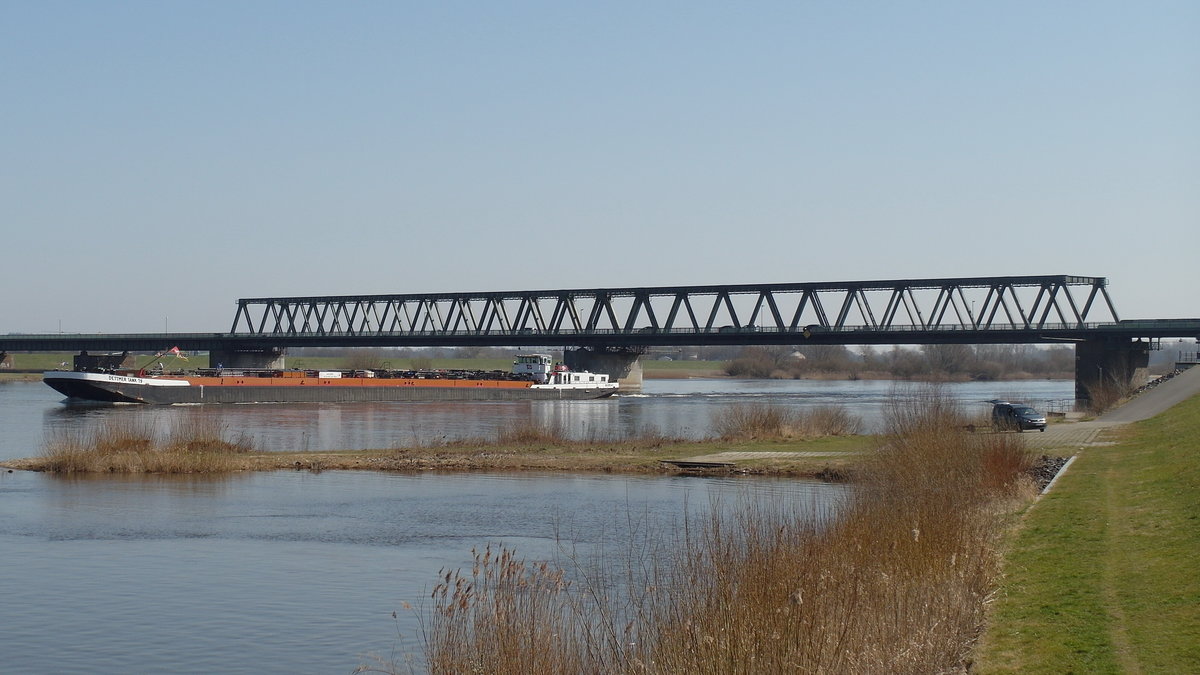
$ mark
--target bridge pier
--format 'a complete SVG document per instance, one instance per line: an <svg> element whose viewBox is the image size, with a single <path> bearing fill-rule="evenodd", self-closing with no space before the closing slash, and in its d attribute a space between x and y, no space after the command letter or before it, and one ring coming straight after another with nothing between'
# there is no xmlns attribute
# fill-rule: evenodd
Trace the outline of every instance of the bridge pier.
<svg viewBox="0 0 1200 675"><path fill-rule="evenodd" d="M280 347L262 349L215 349L209 351L209 367L214 368L257 369L283 369L285 365L285 349Z"/></svg>
<svg viewBox="0 0 1200 675"><path fill-rule="evenodd" d="M572 370L608 374L611 381L619 382L620 387L619 391L642 391L643 372L642 365L639 359L643 350L618 348L583 348L574 350L564 350L564 361L566 366Z"/></svg>
<svg viewBox="0 0 1200 675"><path fill-rule="evenodd" d="M1077 400L1092 400L1094 392L1099 396L1115 393L1120 396L1148 381L1149 342L1116 337L1088 339L1076 344L1075 395Z"/></svg>

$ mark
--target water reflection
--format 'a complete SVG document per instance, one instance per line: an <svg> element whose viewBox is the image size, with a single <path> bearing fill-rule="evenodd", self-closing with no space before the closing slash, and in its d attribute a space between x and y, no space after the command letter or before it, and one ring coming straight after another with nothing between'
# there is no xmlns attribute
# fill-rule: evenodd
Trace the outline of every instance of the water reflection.
<svg viewBox="0 0 1200 675"><path fill-rule="evenodd" d="M62 429L87 429L100 422L132 423L164 437L175 427L201 421L218 425L232 435L246 434L258 448L271 451L298 451L344 449L382 449L469 439L494 439L500 432L527 426L537 426L561 431L570 437L584 439L621 438L627 425L615 400L602 401L450 402L227 405L223 406L137 406L56 405L43 410L43 425L46 435Z"/></svg>
<svg viewBox="0 0 1200 675"><path fill-rule="evenodd" d="M526 427L548 428L580 440L614 440L651 433L696 440L712 435L711 424L715 411L739 403L757 402L797 410L828 405L842 406L862 419L867 433L880 429L888 401L919 391L923 386L869 381L788 381L666 380L647 382L644 393L594 401L422 402L321 404L261 404L208 406L62 405L44 385L32 384L0 390L0 421L20 434L29 433L20 416L36 410L42 417L41 429L30 434L39 439L59 429L86 429L102 420L133 421L166 436L174 426L202 421L222 426L233 441L244 435L256 448L267 451L317 451L341 449L383 449L469 439L492 439L504 431ZM1070 400L1074 383L1061 380L993 383L960 383L945 385L942 390L968 408L995 397L1029 401ZM21 405L10 409L5 400L29 394L34 386L47 390ZM0 448L0 457L29 456L28 450L7 454Z"/></svg>

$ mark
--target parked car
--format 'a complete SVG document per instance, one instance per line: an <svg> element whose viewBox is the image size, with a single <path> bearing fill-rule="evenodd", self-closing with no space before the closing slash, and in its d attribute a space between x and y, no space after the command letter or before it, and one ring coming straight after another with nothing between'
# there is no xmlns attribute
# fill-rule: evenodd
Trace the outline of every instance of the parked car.
<svg viewBox="0 0 1200 675"><path fill-rule="evenodd" d="M1012 430L1020 432L1029 429L1035 429L1044 432L1046 428L1046 419L1044 415L1028 405L1005 401L994 400L989 402L993 404L992 415L992 425L999 430Z"/></svg>

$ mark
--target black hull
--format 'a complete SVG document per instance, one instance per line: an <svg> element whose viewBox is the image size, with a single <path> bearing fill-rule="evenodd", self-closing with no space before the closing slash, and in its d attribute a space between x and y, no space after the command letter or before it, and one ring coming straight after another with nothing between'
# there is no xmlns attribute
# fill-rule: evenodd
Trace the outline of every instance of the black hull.
<svg viewBox="0 0 1200 675"><path fill-rule="evenodd" d="M565 389L403 386L158 386L126 383L57 379L47 376L44 382L70 399L114 403L176 404L369 402L439 401L460 400L466 401L553 400L584 400L610 397L616 389Z"/></svg>
<svg viewBox="0 0 1200 675"><path fill-rule="evenodd" d="M109 390L86 381L76 380L54 379L47 377L43 380L47 385L59 392L71 400L90 401L110 403L141 403L138 399L127 396L118 391Z"/></svg>

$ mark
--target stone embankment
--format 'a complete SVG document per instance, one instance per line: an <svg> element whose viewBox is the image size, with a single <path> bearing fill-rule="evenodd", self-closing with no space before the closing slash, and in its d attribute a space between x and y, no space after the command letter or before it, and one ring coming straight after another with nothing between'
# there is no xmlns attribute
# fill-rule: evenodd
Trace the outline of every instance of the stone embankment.
<svg viewBox="0 0 1200 675"><path fill-rule="evenodd" d="M1028 472L1033 479L1039 491L1044 490L1051 482L1068 462L1069 458L1045 455L1041 455Z"/></svg>

